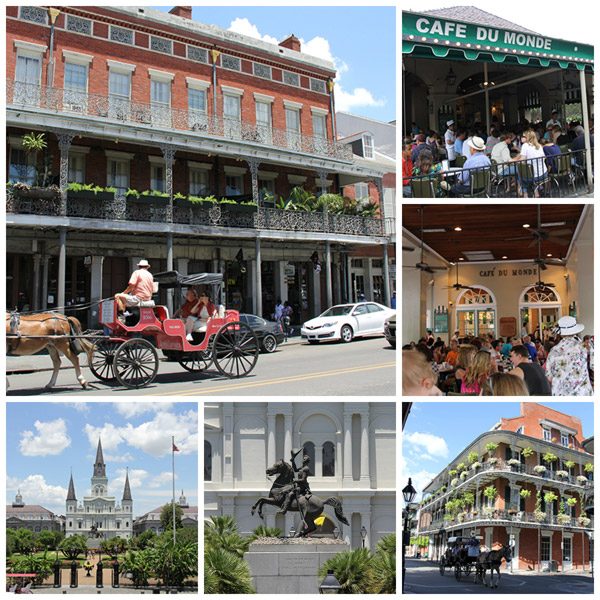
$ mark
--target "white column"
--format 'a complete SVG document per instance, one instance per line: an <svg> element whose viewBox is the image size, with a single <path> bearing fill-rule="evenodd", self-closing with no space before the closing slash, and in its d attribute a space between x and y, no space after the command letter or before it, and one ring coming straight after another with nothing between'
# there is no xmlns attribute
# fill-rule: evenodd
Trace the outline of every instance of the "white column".
<svg viewBox="0 0 600 600"><path fill-rule="evenodd" d="M175 259L176 269L179 273L183 275L187 275L188 273L188 268L190 259L188 258L179 258Z"/></svg>
<svg viewBox="0 0 600 600"><path fill-rule="evenodd" d="M222 405L223 415L223 482L233 484L233 433L234 411L234 407L233 403L225 403ZM232 513L223 513L227 515Z"/></svg>
<svg viewBox="0 0 600 600"><path fill-rule="evenodd" d="M62 227L59 230L59 244L58 267L57 296L57 306L60 312L64 312L65 302L66 267L66 228Z"/></svg>
<svg viewBox="0 0 600 600"><path fill-rule="evenodd" d="M361 457L360 480L365 484L370 486L369 461L369 412L361 412Z"/></svg>
<svg viewBox="0 0 600 600"><path fill-rule="evenodd" d="M275 270L274 277L275 289L275 293L276 297L278 297L284 302L288 300L288 291L287 278L285 274L285 268L287 261L280 260L275 262Z"/></svg>
<svg viewBox="0 0 600 600"><path fill-rule="evenodd" d="M41 309L46 311L48 300L48 291L49 271L49 267L50 255L44 255L42 259L42 288Z"/></svg>
<svg viewBox="0 0 600 600"><path fill-rule="evenodd" d="M585 69L580 71L580 82L582 106L584 137L586 152L586 166L588 182L588 189L593 190L593 181L592 158L591 142L589 124L588 101L587 94Z"/></svg>
<svg viewBox="0 0 600 600"><path fill-rule="evenodd" d="M283 459L289 462L292 449L292 431L293 423L292 414L290 413L288 414L284 414L284 455Z"/></svg>
<svg viewBox="0 0 600 600"><path fill-rule="evenodd" d="M309 267L310 271L309 276L312 282L312 287L311 285L312 292L310 302L311 311L312 311L311 317L318 316L321 312L321 295L320 276L320 272L315 271L315 268Z"/></svg>
<svg viewBox="0 0 600 600"><path fill-rule="evenodd" d="M352 480L352 412L344 412L344 444L343 475L344 484L351 484Z"/></svg>
<svg viewBox="0 0 600 600"><path fill-rule="evenodd" d="M372 301L374 300L373 276L372 263L372 259L367 257L368 258L363 259L363 264L365 264L364 277L364 293L367 300Z"/></svg>
<svg viewBox="0 0 600 600"><path fill-rule="evenodd" d="M34 311L39 310L40 302L40 276L41 256L38 252L33 255L33 287L32 308Z"/></svg>
<svg viewBox="0 0 600 600"><path fill-rule="evenodd" d="M102 297L103 271L103 264L104 256L93 255L91 258L90 287L90 301L93 303L98 302ZM90 326L94 326L98 323L99 309L99 304L92 304L90 311Z"/></svg>
<svg viewBox="0 0 600 600"><path fill-rule="evenodd" d="M276 442L275 438L276 420L276 414L271 414L267 413L267 465L270 466L274 464L276 460Z"/></svg>

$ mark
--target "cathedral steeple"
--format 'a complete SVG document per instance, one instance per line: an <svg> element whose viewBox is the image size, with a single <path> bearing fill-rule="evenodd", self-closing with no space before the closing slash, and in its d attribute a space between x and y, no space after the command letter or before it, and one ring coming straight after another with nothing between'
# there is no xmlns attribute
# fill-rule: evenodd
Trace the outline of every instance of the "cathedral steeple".
<svg viewBox="0 0 600 600"><path fill-rule="evenodd" d="M76 497L72 473L71 473L68 490L67 501L76 501Z"/></svg>
<svg viewBox="0 0 600 600"><path fill-rule="evenodd" d="M132 499L129 480L128 477L128 469L127 471L122 500L125 501L132 501Z"/></svg>
<svg viewBox="0 0 600 600"><path fill-rule="evenodd" d="M97 450L96 459L94 466L94 470L93 475L95 477L106 477L106 472L105 470L106 466L104 462L101 441L101 439L99 438Z"/></svg>

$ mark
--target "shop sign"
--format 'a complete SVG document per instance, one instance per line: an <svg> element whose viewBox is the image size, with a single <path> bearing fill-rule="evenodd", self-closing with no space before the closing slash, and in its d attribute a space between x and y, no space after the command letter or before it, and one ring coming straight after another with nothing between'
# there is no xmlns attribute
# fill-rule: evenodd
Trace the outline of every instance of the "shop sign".
<svg viewBox="0 0 600 600"><path fill-rule="evenodd" d="M292 264L286 264L284 268L284 272L287 277L294 277L296 272L296 267Z"/></svg>
<svg viewBox="0 0 600 600"><path fill-rule="evenodd" d="M519 268L500 268L492 267L494 268L480 270L479 275L481 277L510 277L531 276L535 276L539 273L537 267Z"/></svg>

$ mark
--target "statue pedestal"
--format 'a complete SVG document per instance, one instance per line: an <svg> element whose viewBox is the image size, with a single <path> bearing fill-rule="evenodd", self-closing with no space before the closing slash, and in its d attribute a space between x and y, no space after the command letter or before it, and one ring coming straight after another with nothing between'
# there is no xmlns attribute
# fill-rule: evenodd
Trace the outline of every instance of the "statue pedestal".
<svg viewBox="0 0 600 600"><path fill-rule="evenodd" d="M287 539L269 538L260 538L251 544L249 550L244 557L249 565L256 593L273 594L318 594L320 582L324 579L318 575L319 568L329 559L341 552L350 550L350 546L346 541L329 538Z"/></svg>

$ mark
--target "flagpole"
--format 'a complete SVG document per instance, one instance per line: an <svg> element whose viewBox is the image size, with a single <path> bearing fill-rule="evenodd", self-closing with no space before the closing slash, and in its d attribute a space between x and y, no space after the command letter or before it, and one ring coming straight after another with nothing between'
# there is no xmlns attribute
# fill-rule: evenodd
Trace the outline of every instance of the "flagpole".
<svg viewBox="0 0 600 600"><path fill-rule="evenodd" d="M173 541L175 546L176 540L176 531L175 508L175 464L174 459L175 451L174 436L172 436L172 513Z"/></svg>

